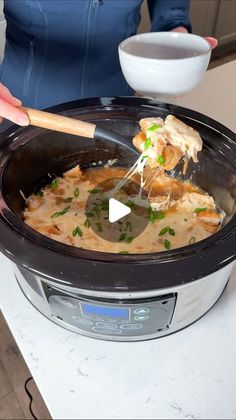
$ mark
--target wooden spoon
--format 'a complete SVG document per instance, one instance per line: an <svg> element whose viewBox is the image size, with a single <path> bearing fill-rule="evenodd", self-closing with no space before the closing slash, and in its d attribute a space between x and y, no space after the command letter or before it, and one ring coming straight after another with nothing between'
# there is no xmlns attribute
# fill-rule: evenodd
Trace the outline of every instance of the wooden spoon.
<svg viewBox="0 0 236 420"><path fill-rule="evenodd" d="M103 139L119 143L123 145L128 148L134 152L131 141L129 146L127 139L118 134L108 130L97 127L95 124L64 116L39 110L26 107L21 107L21 110L25 112L29 119L31 125L60 132L76 135L92 139Z"/></svg>

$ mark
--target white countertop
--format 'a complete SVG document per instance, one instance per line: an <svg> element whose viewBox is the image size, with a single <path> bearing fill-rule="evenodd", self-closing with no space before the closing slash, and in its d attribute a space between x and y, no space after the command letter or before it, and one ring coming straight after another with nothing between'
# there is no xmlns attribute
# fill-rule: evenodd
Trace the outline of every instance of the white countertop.
<svg viewBox="0 0 236 420"><path fill-rule="evenodd" d="M185 107L190 108L209 116L225 125L233 131L236 132L236 60L218 67L207 72L203 81L199 86L199 87L189 94L180 98L173 100L172 102Z"/></svg>
<svg viewBox="0 0 236 420"><path fill-rule="evenodd" d="M22 294L12 272L10 262L0 254L0 307L53 418L58 419L75 419L80 418L113 419L193 419L198 418L236 419L235 391L236 387L236 266L227 288L219 301L211 311L195 324L176 334L156 340L132 343L118 343L101 341L80 336L63 329L46 319L31 306ZM236 95L235 77L236 73L236 61L208 72L202 85L187 98L182 98L178 103L200 111L215 118L236 131L236 122L232 109ZM221 96L223 91L226 97Z"/></svg>

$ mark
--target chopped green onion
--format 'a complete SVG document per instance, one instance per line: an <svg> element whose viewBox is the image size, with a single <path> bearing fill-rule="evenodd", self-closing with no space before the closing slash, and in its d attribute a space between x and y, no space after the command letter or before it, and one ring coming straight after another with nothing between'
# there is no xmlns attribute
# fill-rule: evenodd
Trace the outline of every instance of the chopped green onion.
<svg viewBox="0 0 236 420"><path fill-rule="evenodd" d="M144 150L147 150L151 145L151 138L146 138L146 140L144 144Z"/></svg>
<svg viewBox="0 0 236 420"><path fill-rule="evenodd" d="M127 251L120 251L119 254L129 254L129 252Z"/></svg>
<svg viewBox="0 0 236 420"><path fill-rule="evenodd" d="M142 157L143 159L147 159L148 157L148 155L143 155Z"/></svg>
<svg viewBox="0 0 236 420"><path fill-rule="evenodd" d="M42 190L39 190L36 194L36 196L42 197L44 194Z"/></svg>
<svg viewBox="0 0 236 420"><path fill-rule="evenodd" d="M157 162L161 165L163 165L165 162L165 160L163 156L161 155L160 154L157 158Z"/></svg>
<svg viewBox="0 0 236 420"><path fill-rule="evenodd" d="M97 218L99 218L101 214L101 210L100 209L98 205L97 207L96 203L94 207L92 210L95 214Z"/></svg>
<svg viewBox="0 0 236 420"><path fill-rule="evenodd" d="M64 198L64 202L67 202L65 203L70 202L73 200L73 197L69 197L65 199Z"/></svg>
<svg viewBox="0 0 236 420"><path fill-rule="evenodd" d="M170 228L169 229L169 233L170 235L175 236L175 232L174 229Z"/></svg>
<svg viewBox="0 0 236 420"><path fill-rule="evenodd" d="M95 194L101 193L100 192L102 191L99 189L92 189L87 191L90 193Z"/></svg>
<svg viewBox="0 0 236 420"><path fill-rule="evenodd" d="M154 124L148 128L148 131L154 131L158 129L162 128L162 126L158 124Z"/></svg>
<svg viewBox="0 0 236 420"><path fill-rule="evenodd" d="M131 208L132 209L135 205L133 201L132 200L128 200L125 204L127 206Z"/></svg>
<svg viewBox="0 0 236 420"><path fill-rule="evenodd" d="M203 207L205 208L197 208L193 211L196 213L199 213L207 210L207 207Z"/></svg>
<svg viewBox="0 0 236 420"><path fill-rule="evenodd" d="M55 218L61 216L62 216L67 213L70 208L70 204L69 206L65 207L62 211L54 213L51 217L51 218Z"/></svg>
<svg viewBox="0 0 236 420"><path fill-rule="evenodd" d="M77 199L78 198L80 193L78 188L77 187L74 191L74 195Z"/></svg>
<svg viewBox="0 0 236 420"><path fill-rule="evenodd" d="M95 214L92 212L87 212L85 213L87 217L95 217Z"/></svg>
<svg viewBox="0 0 236 420"><path fill-rule="evenodd" d="M82 237L83 233L81 229L77 226L73 231L72 234L74 238L76 235L77 235L81 237Z"/></svg>
<svg viewBox="0 0 236 420"><path fill-rule="evenodd" d="M89 220L87 218L84 223L84 226L87 228L89 228L91 224Z"/></svg>
<svg viewBox="0 0 236 420"><path fill-rule="evenodd" d="M58 186L58 182L57 178L56 178L52 180L50 186L51 189L53 190L57 188Z"/></svg>
<svg viewBox="0 0 236 420"><path fill-rule="evenodd" d="M165 234L169 232L169 226L165 226L167 227L162 228L160 232L159 231L159 236L163 236Z"/></svg>
<svg viewBox="0 0 236 420"><path fill-rule="evenodd" d="M96 223L97 228L99 232L103 232L103 228L101 223Z"/></svg>
<svg viewBox="0 0 236 420"><path fill-rule="evenodd" d="M168 250L170 249L171 244L169 240L165 239L164 243L164 247Z"/></svg>
<svg viewBox="0 0 236 420"><path fill-rule="evenodd" d="M194 236L190 238L189 243L190 244L194 244L196 241L196 236L195 238Z"/></svg>
<svg viewBox="0 0 236 420"><path fill-rule="evenodd" d="M149 222L153 223L157 220L160 220L164 218L165 216L164 212L160 210L161 211L154 211L150 206L148 209L148 218Z"/></svg>
<svg viewBox="0 0 236 420"><path fill-rule="evenodd" d="M171 228L169 226L165 226L167 227L162 228L160 232L159 231L159 236L163 236L164 234L168 233L173 236L175 236L175 231Z"/></svg>
<svg viewBox="0 0 236 420"><path fill-rule="evenodd" d="M109 200L107 199L104 200L103 199L100 205L101 209L101 210L106 211L110 210L109 209Z"/></svg>
<svg viewBox="0 0 236 420"><path fill-rule="evenodd" d="M126 237L126 233L122 233L119 238L119 241L124 241Z"/></svg>
<svg viewBox="0 0 236 420"><path fill-rule="evenodd" d="M131 233L132 231L131 223L128 221L126 222L125 231L129 230Z"/></svg>
<svg viewBox="0 0 236 420"><path fill-rule="evenodd" d="M125 243L129 244L133 241L134 237L131 236L129 237L125 240Z"/></svg>

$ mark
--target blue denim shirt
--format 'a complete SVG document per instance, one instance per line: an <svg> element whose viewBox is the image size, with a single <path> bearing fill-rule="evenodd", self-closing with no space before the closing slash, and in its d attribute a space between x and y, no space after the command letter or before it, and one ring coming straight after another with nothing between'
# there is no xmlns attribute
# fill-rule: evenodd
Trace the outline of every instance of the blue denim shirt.
<svg viewBox="0 0 236 420"><path fill-rule="evenodd" d="M118 56L118 45L124 39L135 34L140 21L140 8L143 0L4 0L4 12L7 23L5 55L1 68L1 81L11 90L14 95L22 100L25 105L38 108L42 108L64 102L86 97L128 95L132 93L125 81L121 72ZM164 31L182 25L191 31L189 19L189 0L149 0L148 4L152 25L152 31Z"/></svg>

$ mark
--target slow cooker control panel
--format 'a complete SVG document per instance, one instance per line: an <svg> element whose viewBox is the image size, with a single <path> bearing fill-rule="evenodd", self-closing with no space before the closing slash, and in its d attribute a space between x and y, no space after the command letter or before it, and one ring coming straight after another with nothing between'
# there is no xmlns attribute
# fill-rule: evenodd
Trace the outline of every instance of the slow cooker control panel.
<svg viewBox="0 0 236 420"><path fill-rule="evenodd" d="M75 297L63 294L55 290L51 289L51 293L47 293L47 297L50 307L52 316L62 322L93 335L120 336L130 336L149 335L166 329L169 327L174 311L176 300L176 294L170 294L147 299L137 300L107 301L92 298L88 299L84 297Z"/></svg>

